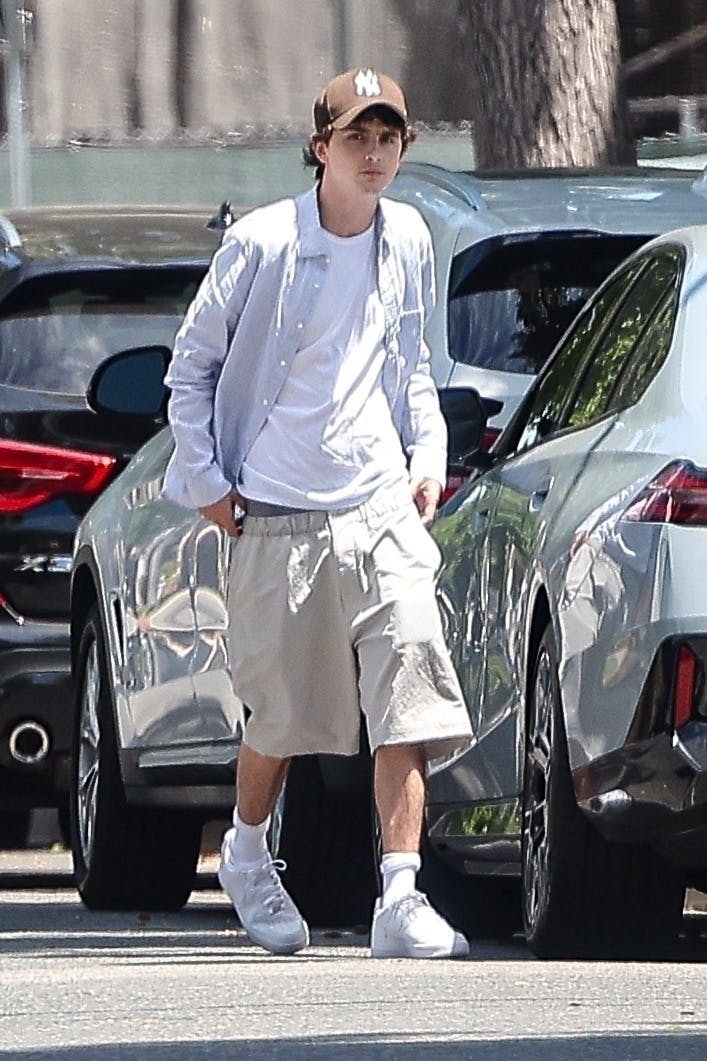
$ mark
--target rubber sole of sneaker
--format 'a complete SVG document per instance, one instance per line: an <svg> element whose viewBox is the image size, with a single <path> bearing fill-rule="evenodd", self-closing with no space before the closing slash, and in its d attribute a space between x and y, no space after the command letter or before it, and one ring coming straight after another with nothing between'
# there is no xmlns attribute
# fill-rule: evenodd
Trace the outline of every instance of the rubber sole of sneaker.
<svg viewBox="0 0 707 1061"><path fill-rule="evenodd" d="M257 933L250 932L246 929L249 938L252 942L261 947L270 953L277 956L285 956L294 954L306 948L309 944L310 940L309 932L307 929L304 934L296 939L289 941L285 941L277 946L273 946L272 941L263 938L259 938Z"/></svg>
<svg viewBox="0 0 707 1061"><path fill-rule="evenodd" d="M386 941L381 943L372 938L371 943L371 956L375 958L403 958L420 959L443 958L460 958L467 957L470 952L469 944L465 938L456 936L451 951L448 946L435 946L419 944L404 948L402 944L398 944L394 941Z"/></svg>

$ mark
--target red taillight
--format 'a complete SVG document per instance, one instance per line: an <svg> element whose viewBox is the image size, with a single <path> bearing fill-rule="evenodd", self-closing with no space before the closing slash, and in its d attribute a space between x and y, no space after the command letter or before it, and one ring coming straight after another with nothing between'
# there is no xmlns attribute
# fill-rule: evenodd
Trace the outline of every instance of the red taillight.
<svg viewBox="0 0 707 1061"><path fill-rule="evenodd" d="M689 462L676 462L665 469L650 483L644 489L626 511L624 518L635 521L691 525L707 525L707 470L697 468Z"/></svg>
<svg viewBox="0 0 707 1061"><path fill-rule="evenodd" d="M15 441L5 439L0 441L0 513L16 513L28 510L56 496L97 493L104 487L114 471L116 459L110 455L90 453Z"/></svg>
<svg viewBox="0 0 707 1061"><path fill-rule="evenodd" d="M483 433L481 441L481 449L485 451L489 451L501 433L500 429L487 426Z"/></svg>
<svg viewBox="0 0 707 1061"><path fill-rule="evenodd" d="M466 480L469 473L464 473L455 469L448 473L447 480L440 499L440 505L443 504L451 498L463 484Z"/></svg>
<svg viewBox="0 0 707 1061"><path fill-rule="evenodd" d="M676 669L673 702L673 715L674 727L677 729L686 724L692 717L695 694L695 688L697 668L697 660L693 651L686 644L679 647Z"/></svg>

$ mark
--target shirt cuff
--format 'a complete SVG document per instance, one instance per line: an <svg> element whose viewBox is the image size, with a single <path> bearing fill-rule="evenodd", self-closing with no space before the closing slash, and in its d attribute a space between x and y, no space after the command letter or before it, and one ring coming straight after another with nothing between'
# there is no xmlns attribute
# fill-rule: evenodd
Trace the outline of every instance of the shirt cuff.
<svg viewBox="0 0 707 1061"><path fill-rule="evenodd" d="M431 479L437 482L444 489L447 478L447 466L445 456L437 451L433 453L428 450L415 449L410 459L409 472L411 482L416 482L425 479Z"/></svg>
<svg viewBox="0 0 707 1061"><path fill-rule="evenodd" d="M233 486L227 481L217 466L213 466L196 480L188 479L187 488L192 505L198 509L204 508L221 500L229 494Z"/></svg>

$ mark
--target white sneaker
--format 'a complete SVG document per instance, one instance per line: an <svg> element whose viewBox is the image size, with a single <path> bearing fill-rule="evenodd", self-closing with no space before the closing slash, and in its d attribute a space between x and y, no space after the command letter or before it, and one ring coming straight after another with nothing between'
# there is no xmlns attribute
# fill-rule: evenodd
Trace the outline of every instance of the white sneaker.
<svg viewBox="0 0 707 1061"><path fill-rule="evenodd" d="M469 954L469 945L464 935L452 928L431 906L426 896L418 891L414 891L383 907L379 898L375 905L371 933L371 957L398 957L421 958L464 957Z"/></svg>
<svg viewBox="0 0 707 1061"><path fill-rule="evenodd" d="M285 862L268 860L256 866L242 869L230 862L224 841L218 878L222 888L232 902L241 923L251 940L274 954L293 954L309 944L309 928L282 883L278 871L285 868Z"/></svg>

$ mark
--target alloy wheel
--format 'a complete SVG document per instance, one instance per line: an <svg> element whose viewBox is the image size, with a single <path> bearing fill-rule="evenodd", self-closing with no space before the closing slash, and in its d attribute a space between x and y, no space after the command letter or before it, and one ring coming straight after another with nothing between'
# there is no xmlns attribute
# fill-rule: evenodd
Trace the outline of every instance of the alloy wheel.
<svg viewBox="0 0 707 1061"><path fill-rule="evenodd" d="M554 715L554 702L551 663L546 650L541 648L536 667L529 731L527 741L523 822L523 897L526 925L531 926L536 924L543 911L547 909L550 873L549 860L550 849L549 826L549 798L551 782Z"/></svg>
<svg viewBox="0 0 707 1061"><path fill-rule="evenodd" d="M90 865L93 846L98 799L98 788L100 772L100 728L98 716L98 704L100 692L100 676L97 645L95 639L90 645L86 658L80 708L77 774L77 823L82 856L87 869Z"/></svg>

